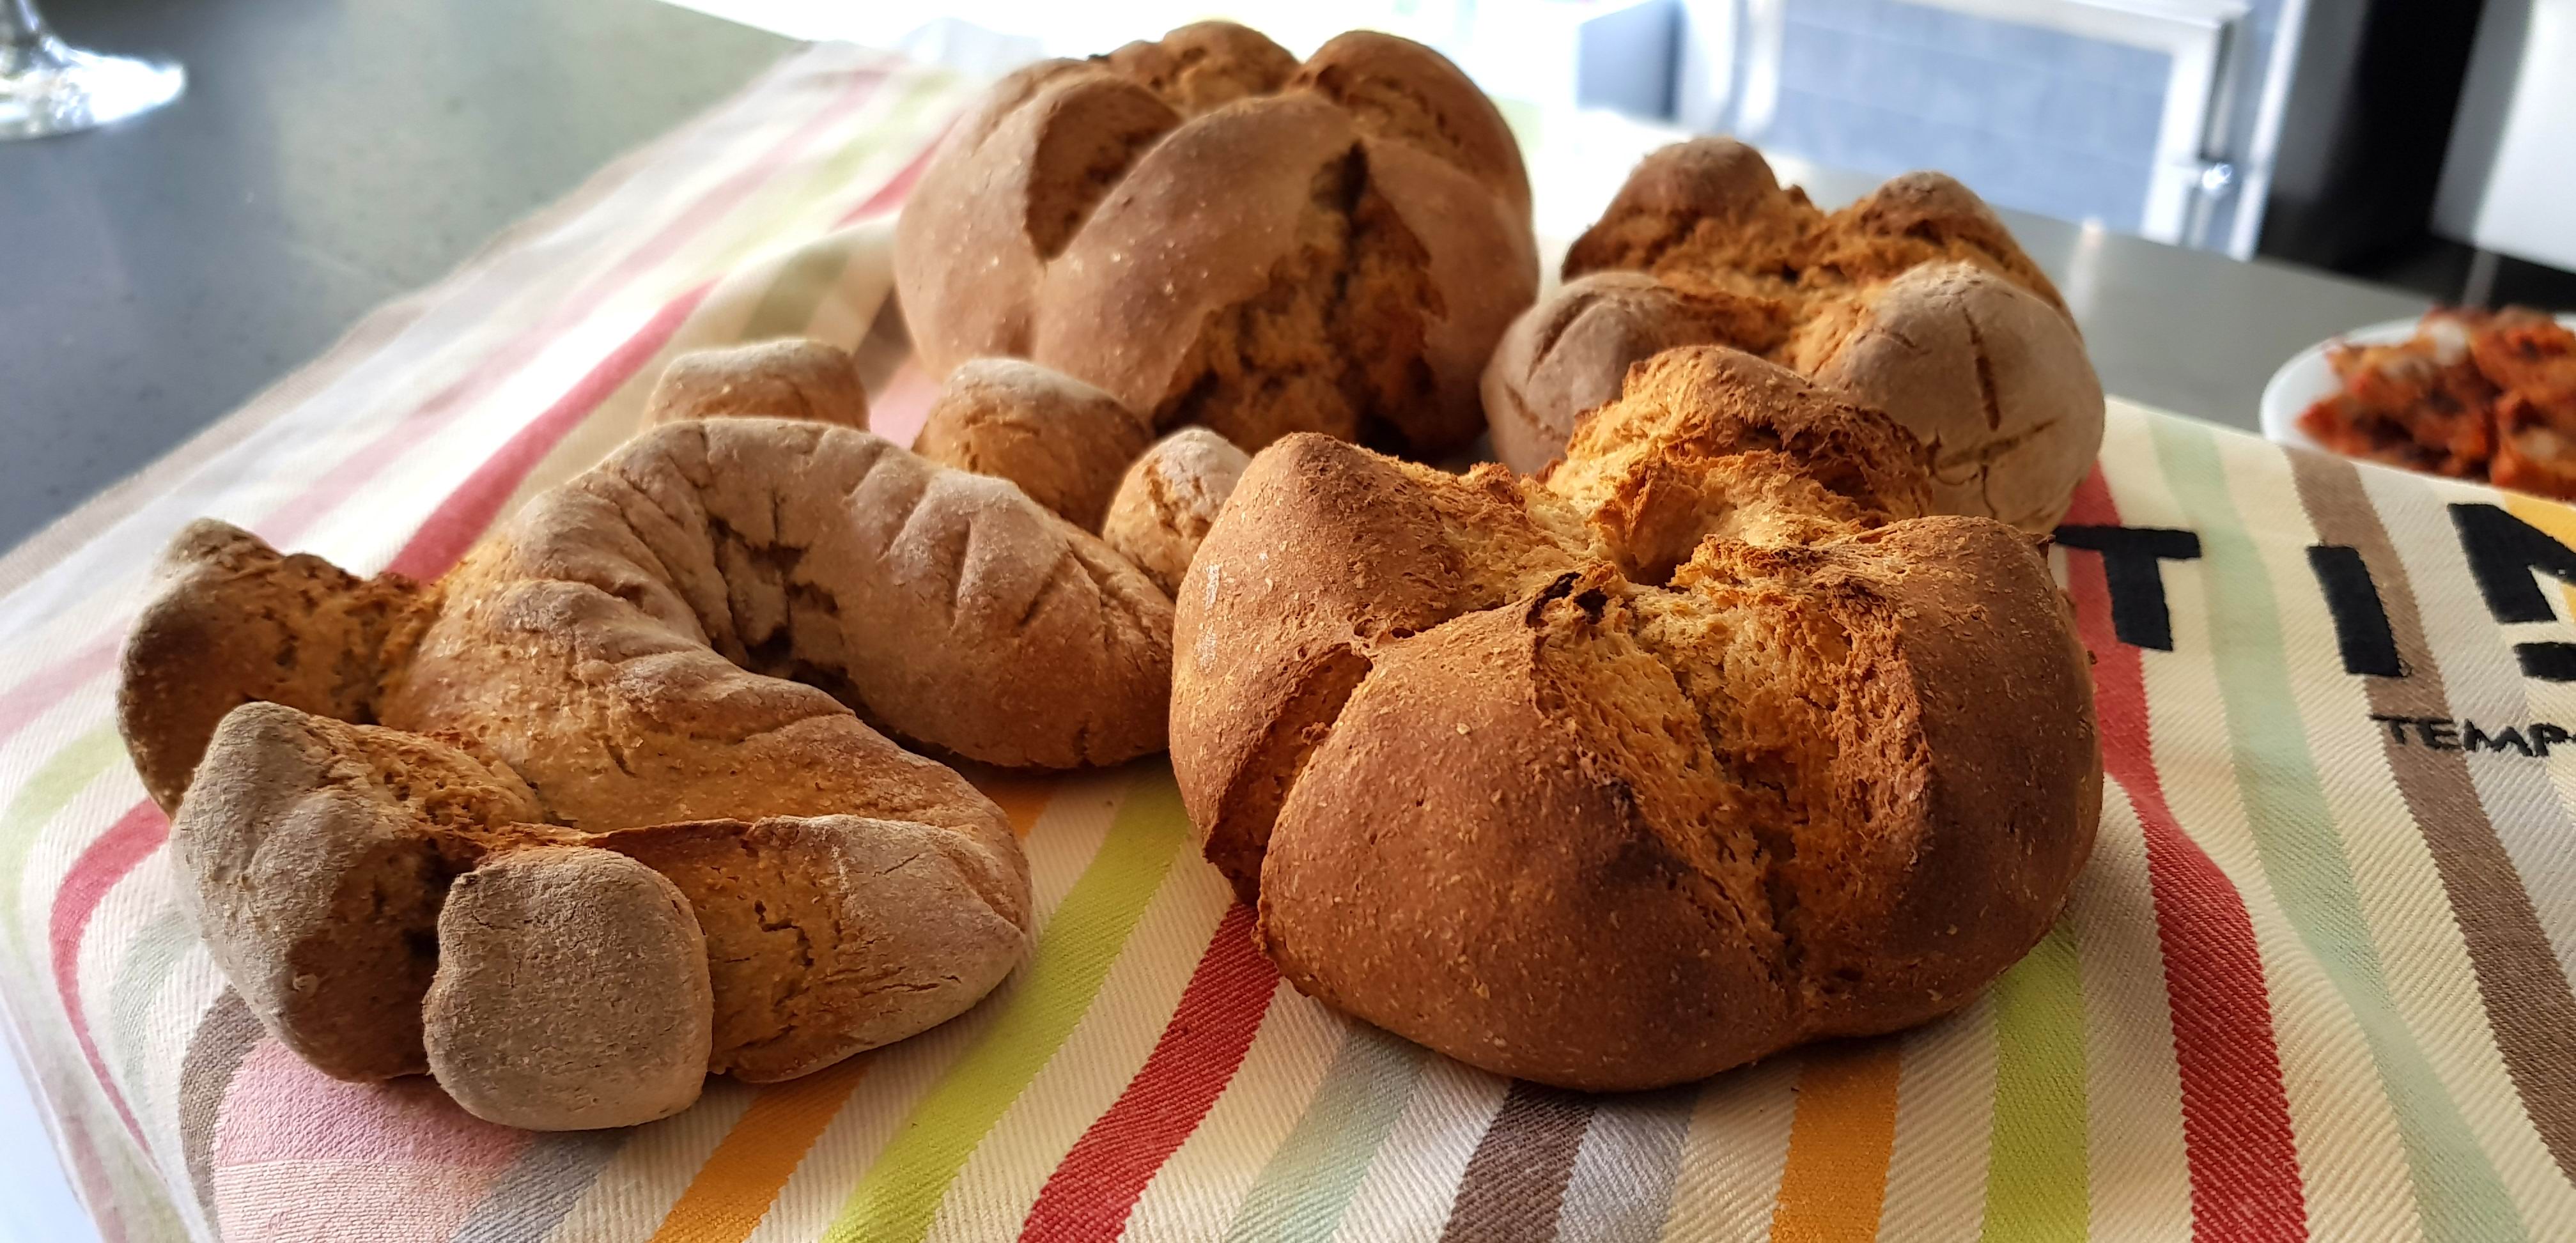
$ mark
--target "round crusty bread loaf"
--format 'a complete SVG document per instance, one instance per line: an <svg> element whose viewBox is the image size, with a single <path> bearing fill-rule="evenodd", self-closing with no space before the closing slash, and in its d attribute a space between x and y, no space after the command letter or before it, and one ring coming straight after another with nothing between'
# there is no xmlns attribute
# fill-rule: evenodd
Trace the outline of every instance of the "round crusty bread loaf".
<svg viewBox="0 0 2576 1243"><path fill-rule="evenodd" d="M1854 296L1840 309L1811 319L1790 349L1792 366L1890 415L1931 450L1934 506L1941 512L1989 516L2039 534L2053 530L2070 506L2074 490L2093 466L2102 438L2106 398L2072 323L2034 294L1978 266L1945 262L1920 265Z"/></svg>
<svg viewBox="0 0 2576 1243"><path fill-rule="evenodd" d="M1249 454L1205 428L1185 428L1157 442L1128 469L1111 504L1101 532L1105 542L1133 562L1169 594L1177 588L1199 546L1250 461Z"/></svg>
<svg viewBox="0 0 2576 1243"><path fill-rule="evenodd" d="M1013 481L1037 503L1084 530L1098 530L1123 472L1152 439L1150 423L1099 389L1022 359L971 359L951 371L914 441L913 451L931 462Z"/></svg>
<svg viewBox="0 0 2576 1243"><path fill-rule="evenodd" d="M174 817L173 846L191 916L261 1022L328 1074L372 1079L430 1068L420 1012L438 962L437 910L452 881L530 847L576 847L629 854L676 885L702 925L713 998L712 1047L699 1068L760 1080L791 1077L952 1017L994 986L1024 954L1029 913L1027 866L1000 811L949 768L901 749L854 713L947 751L1011 765L1114 763L1159 748L1167 703L1169 602L1137 569L1002 481L935 467L867 433L810 423L743 418L673 424L642 435L588 473L537 497L437 583L353 578L311 557L283 557L243 531L201 522L174 545L162 595L145 610L126 651L119 721L148 789ZM512 978L500 972L458 975L450 997L471 1030L536 1031L521 999L476 994ZM568 1013L599 1000L581 991L630 984L596 973L563 981ZM644 1076L622 1107L633 1121L669 1103ZM510 1076L568 1069L501 1049ZM448 1064L503 1074L451 1042ZM598 1100L562 1118L608 1116Z"/></svg>
<svg viewBox="0 0 2576 1243"><path fill-rule="evenodd" d="M1930 515L1918 449L1887 419L1738 351L1686 346L1641 365L1544 484L1489 465L1455 477L1317 437L1291 438L1258 455L1197 555L1177 611L1172 760L1209 856L1258 907L1260 943L1296 988L1478 1067L1565 1087L1627 1090L1695 1079L1814 1038L1889 1032L1962 1006L2036 942L2060 911L2094 838L2101 777L2086 657L2035 541L1991 519Z"/></svg>
<svg viewBox="0 0 2576 1243"><path fill-rule="evenodd" d="M908 199L898 226L895 277L908 324L925 365L941 376L973 357L1025 357L1095 385L1161 429L1202 423L1249 450L1299 430L1396 443L1430 454L1470 441L1481 423L1476 381L1495 340L1537 289L1526 172L1501 114L1453 65L1428 48L1389 36L1357 31L1329 41L1302 65L1252 30L1211 22L1089 61L1045 61L1004 78L950 134Z"/></svg>
<svg viewBox="0 0 2576 1243"><path fill-rule="evenodd" d="M1611 269L1573 279L1514 323L1483 376L1483 394L1496 458L1519 471L1535 474L1562 453L1580 415L1615 400L1629 366L1675 346L1740 341L1751 335L1728 316L1745 302L1696 294L1663 283L1643 273Z"/></svg>
<svg viewBox="0 0 2576 1243"><path fill-rule="evenodd" d="M2058 293L1986 204L1941 173L1907 173L1835 214L1822 213L1797 189L1780 187L1757 152L1731 140L1705 137L1665 148L1641 162L1603 217L1568 251L1565 285L1518 318L1483 376L1484 401L1498 456L1520 471L1538 471L1561 450L1581 415L1612 400L1630 366L1677 344L1721 344L1757 354L1849 392L1934 446L1936 510L1997 518L2040 534L2053 528L2099 448L2104 404L2098 380Z"/></svg>

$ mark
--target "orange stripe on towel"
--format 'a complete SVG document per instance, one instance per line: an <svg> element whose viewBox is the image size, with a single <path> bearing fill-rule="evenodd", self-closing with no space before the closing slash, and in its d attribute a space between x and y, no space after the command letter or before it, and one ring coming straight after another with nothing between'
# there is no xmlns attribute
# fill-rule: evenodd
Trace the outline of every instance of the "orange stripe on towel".
<svg viewBox="0 0 2576 1243"><path fill-rule="evenodd" d="M1025 839L1056 793L1062 780L1058 774L1015 771L968 763L957 765L958 770L982 793L1000 807L1017 835Z"/></svg>
<svg viewBox="0 0 2576 1243"><path fill-rule="evenodd" d="M867 1070L869 1059L860 1056L797 1080L763 1088L666 1215L650 1243L739 1243L753 1232L821 1132L839 1112Z"/></svg>
<svg viewBox="0 0 2576 1243"><path fill-rule="evenodd" d="M1875 1238L1881 1214L1897 1116L1901 1061L1899 1043L1891 1039L1809 1049L1799 1079L1791 1135L1770 1232L1771 1243L1864 1243Z"/></svg>

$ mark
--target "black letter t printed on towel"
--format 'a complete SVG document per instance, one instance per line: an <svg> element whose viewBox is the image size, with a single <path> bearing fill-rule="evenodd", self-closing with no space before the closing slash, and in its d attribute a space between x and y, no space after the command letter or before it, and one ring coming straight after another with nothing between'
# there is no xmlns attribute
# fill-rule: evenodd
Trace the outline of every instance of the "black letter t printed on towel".
<svg viewBox="0 0 2576 1243"><path fill-rule="evenodd" d="M2173 649L2170 613L2160 572L2163 560L2197 560L2202 554L2200 538L2193 531L2161 528L2084 525L2067 525L2056 528L2056 541L2069 547L2095 550L2102 555L2115 635L2124 644L2168 652Z"/></svg>

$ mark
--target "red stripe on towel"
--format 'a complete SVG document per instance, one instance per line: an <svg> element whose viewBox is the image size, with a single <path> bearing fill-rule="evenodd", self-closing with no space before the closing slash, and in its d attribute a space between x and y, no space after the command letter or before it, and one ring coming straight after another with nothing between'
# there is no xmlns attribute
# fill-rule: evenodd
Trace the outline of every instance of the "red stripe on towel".
<svg viewBox="0 0 2576 1243"><path fill-rule="evenodd" d="M1019 1234L1023 1243L1109 1239L1117 1237L1149 1182L1206 1116L1241 1065L1267 1011L1280 977L1253 944L1253 909L1238 902L1226 912L1152 1053L1113 1105L1093 1122L1048 1179Z"/></svg>
<svg viewBox="0 0 2576 1243"><path fill-rule="evenodd" d="M2114 637L2106 579L2099 554L2069 548L2068 575L2080 633L2094 657L2093 675L2106 773L2127 789L2143 827L2177 1058L2196 1238L2206 1240L2299 1240L2307 1237L2304 1194L2259 949L2244 900L2222 870L2181 828L2165 797L2153 758L2142 652ZM2077 491L2068 522L2118 526L2117 509L2098 467Z"/></svg>

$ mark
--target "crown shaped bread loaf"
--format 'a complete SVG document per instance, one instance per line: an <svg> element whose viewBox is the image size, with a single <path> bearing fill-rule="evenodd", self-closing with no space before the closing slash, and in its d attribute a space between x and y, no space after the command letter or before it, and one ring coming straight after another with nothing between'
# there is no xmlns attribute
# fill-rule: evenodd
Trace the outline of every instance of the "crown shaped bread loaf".
<svg viewBox="0 0 2576 1243"><path fill-rule="evenodd" d="M1439 53L1396 37L1359 31L1333 38L1302 64L1259 33L1229 23L1201 23L1085 61L1044 61L1005 78L951 132L908 199L898 226L895 277L919 357L939 377L974 358L1028 358L1097 388L1143 417L1155 433L1202 424L1249 452L1293 431L1315 432L1433 455L1465 445L1483 426L1477 379L1499 336L1537 290L1528 180L1517 146L1496 107ZM1092 469L1114 485L1128 460L1103 460Z"/></svg>
<svg viewBox="0 0 2576 1243"><path fill-rule="evenodd" d="M1517 319L1483 374L1484 402L1497 456L1520 471L1536 471L1564 450L1581 414L1615 400L1631 366L1668 347L1709 344L1731 346L1785 365L1888 415L1929 447L1932 505L1937 512L1993 517L2039 534L2053 529L2099 450L2105 396L2058 292L1986 204L1964 186L1939 172L1906 173L1838 212L1822 212L1797 187L1781 187L1759 152L1730 139L1709 137L1668 146L1641 162L1598 222L1572 244L1562 269L1567 282Z"/></svg>
<svg viewBox="0 0 2576 1243"><path fill-rule="evenodd" d="M1176 593L1173 766L1207 855L1258 908L1258 940L1294 986L1334 1006L1484 1069L1570 1088L1629 1090L1695 1079L1815 1038L1887 1033L1961 1007L2038 941L2062 909L2096 832L2102 781L2087 658L2035 538L1989 518L1934 515L1924 452L1900 426L1784 369L1722 346L1668 349L1629 372L1623 395L1582 422L1561 463L1537 480L1488 463L1456 476L1318 436L1289 437L1254 458Z"/></svg>

